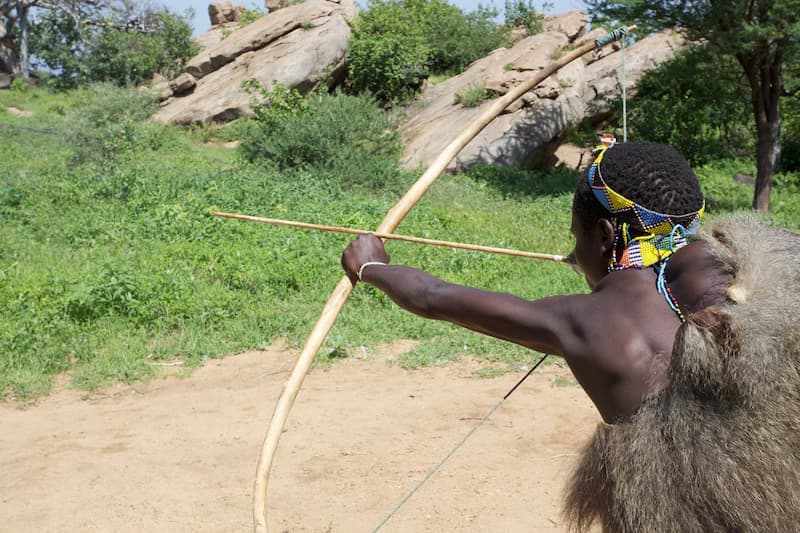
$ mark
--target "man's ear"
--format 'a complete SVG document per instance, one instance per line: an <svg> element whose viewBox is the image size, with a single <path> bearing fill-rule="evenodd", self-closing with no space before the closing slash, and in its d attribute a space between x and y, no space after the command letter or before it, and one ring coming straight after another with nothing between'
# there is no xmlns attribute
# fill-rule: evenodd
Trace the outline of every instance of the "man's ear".
<svg viewBox="0 0 800 533"><path fill-rule="evenodd" d="M614 245L616 231L614 226L608 219L600 218L597 222L596 230L597 230L602 252L607 253L611 251Z"/></svg>

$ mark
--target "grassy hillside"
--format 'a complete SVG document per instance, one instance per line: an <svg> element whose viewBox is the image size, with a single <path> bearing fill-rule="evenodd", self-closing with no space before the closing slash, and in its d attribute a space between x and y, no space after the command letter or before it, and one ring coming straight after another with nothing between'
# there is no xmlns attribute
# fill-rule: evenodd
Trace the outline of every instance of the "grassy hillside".
<svg viewBox="0 0 800 533"><path fill-rule="evenodd" d="M0 92L0 324L0 392L28 399L47 391L53 375L70 369L75 386L91 389L117 379L127 382L152 376L163 362L180 359L190 368L203 360L271 344L279 335L301 344L342 272L338 261L348 237L211 218L209 209L364 228L374 227L416 176L397 171L377 188L352 165L346 171L304 165L294 169L246 162L237 151L206 141L211 137L230 139L249 134L247 124L216 131L208 128L181 130L145 121L153 103L144 94L103 87L58 96L35 90ZM563 170L545 174L483 167L466 176L443 176L397 231L427 237L555 253L570 251L569 210L576 174ZM423 320L398 310L388 299L368 287L358 287L318 357L324 361L397 338L421 339L420 347L398 362L405 365L435 364L463 354L496 362L499 369L531 359L533 353L440 323ZM390 242L393 261L420 267L448 280L532 298L585 290L582 280L568 268L542 262ZM728 161L698 170L713 214L749 207L753 189L729 179L734 172L753 172L752 163ZM794 229L800 228L799 177L778 176L772 202L776 221ZM7 111L10 106L33 113L25 118Z"/></svg>

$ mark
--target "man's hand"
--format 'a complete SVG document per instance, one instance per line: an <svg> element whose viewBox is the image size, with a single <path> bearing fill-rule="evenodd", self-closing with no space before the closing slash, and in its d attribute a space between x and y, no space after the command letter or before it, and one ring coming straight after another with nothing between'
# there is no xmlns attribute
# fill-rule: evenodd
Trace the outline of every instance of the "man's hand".
<svg viewBox="0 0 800 533"><path fill-rule="evenodd" d="M362 235L355 239L343 252L341 262L344 269L351 282L354 284L358 281L358 272L362 265L368 262L379 262L388 264L390 259L384 248L383 243L377 236L371 235Z"/></svg>

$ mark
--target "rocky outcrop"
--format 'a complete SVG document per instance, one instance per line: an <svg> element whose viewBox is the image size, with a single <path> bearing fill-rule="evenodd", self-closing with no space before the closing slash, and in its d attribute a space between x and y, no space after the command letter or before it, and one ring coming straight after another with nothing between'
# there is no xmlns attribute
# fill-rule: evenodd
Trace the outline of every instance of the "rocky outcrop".
<svg viewBox="0 0 800 533"><path fill-rule="evenodd" d="M586 119L598 121L609 114L611 104L621 96L621 54L608 45L599 57L588 55L569 64L511 105L462 150L450 165L449 170L464 169L479 163L532 166L549 159L565 131ZM400 129L406 144L402 163L408 168L427 167L447 145L491 104L488 100L476 108L457 104L454 96L479 85L501 95L545 67L561 55L604 32L594 31L585 36L586 18L582 12L572 12L545 22L551 30L521 40L511 48L498 50L472 64L465 72L427 89L417 103L409 109L407 119ZM645 71L672 57L683 41L670 31L649 36L625 48L626 86L629 96Z"/></svg>
<svg viewBox="0 0 800 533"><path fill-rule="evenodd" d="M242 13L247 9L243 6L234 6L230 0L225 0L218 2L212 2L208 7L208 11L210 22L212 26L238 22Z"/></svg>
<svg viewBox="0 0 800 533"><path fill-rule="evenodd" d="M287 2L286 0L265 0L264 4L268 12L271 13L286 6Z"/></svg>
<svg viewBox="0 0 800 533"><path fill-rule="evenodd" d="M185 96L176 95L166 100L155 118L164 122L179 124L204 123L230 120L251 114L249 96L241 87L241 81L253 78L269 88L275 82L306 93L322 83L330 83L342 73L347 45L351 33L348 21L356 14L356 6L353 0L317 1L293 5L261 18L227 36L203 50L187 64L186 73L197 81L191 91L184 83ZM177 85L178 78L171 83Z"/></svg>
<svg viewBox="0 0 800 533"><path fill-rule="evenodd" d="M585 13L581 11L572 11L546 18L543 22L543 27L544 31L556 31L565 34L570 41L574 41L585 34L587 25L587 18Z"/></svg>

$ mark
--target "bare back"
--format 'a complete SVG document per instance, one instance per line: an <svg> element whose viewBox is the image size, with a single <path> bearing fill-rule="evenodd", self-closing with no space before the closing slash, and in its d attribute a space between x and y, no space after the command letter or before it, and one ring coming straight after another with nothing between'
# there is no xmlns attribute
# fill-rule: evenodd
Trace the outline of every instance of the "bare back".
<svg viewBox="0 0 800 533"><path fill-rule="evenodd" d="M610 273L599 282L591 295L573 297L580 311L574 316L575 342L566 344L564 356L575 376L594 402L606 422L613 423L633 415L647 395L657 391L664 385L676 333L681 325L679 317L668 305L664 296L656 290L656 272L652 269L632 269ZM666 271L666 280L686 316L723 300L730 276L702 242L696 242L678 251L671 259Z"/></svg>

